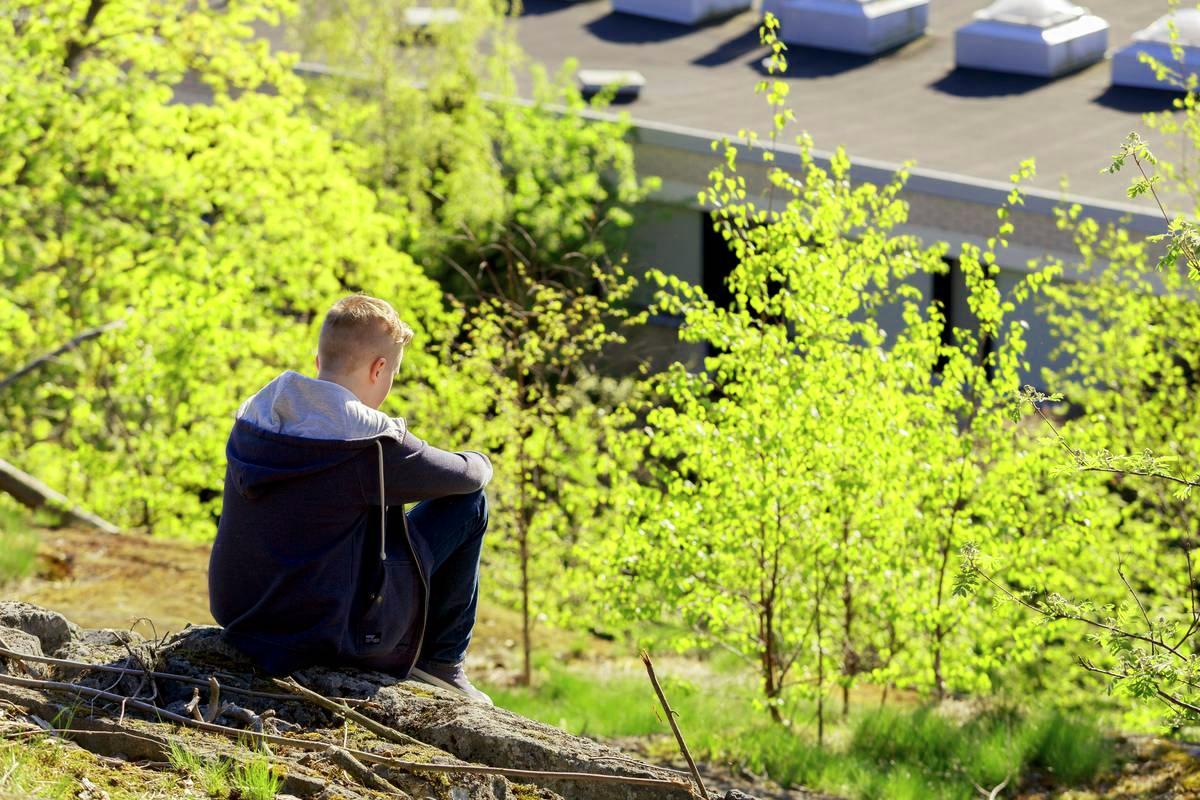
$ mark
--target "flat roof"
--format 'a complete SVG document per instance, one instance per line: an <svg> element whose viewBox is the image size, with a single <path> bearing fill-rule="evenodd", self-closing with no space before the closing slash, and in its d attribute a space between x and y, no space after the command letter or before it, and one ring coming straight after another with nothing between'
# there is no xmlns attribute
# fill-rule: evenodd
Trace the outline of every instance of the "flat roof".
<svg viewBox="0 0 1200 800"><path fill-rule="evenodd" d="M928 31L923 38L876 58L789 46L786 79L791 87L789 102L797 118L788 139L805 129L822 151L844 146L851 157L896 163L912 160L921 168L987 180L1006 181L1023 158L1036 157L1039 176L1030 185L1057 192L1062 175L1070 179L1070 194L1128 204L1125 192L1131 177L1099 174L1130 131L1140 130L1167 159L1177 154L1147 131L1141 113L1171 108L1172 92L1109 87L1109 60L1054 80L954 68L954 31L987 5L987 0L931 0ZM766 52L758 40L759 13L750 10L711 24L693 27L613 12L607 0L528 0L516 24L518 40L529 55L554 71L569 57L577 58L580 69L636 69L647 78L638 100L619 107L636 120L735 134L740 127L767 132L770 115L763 96L753 93ZM1109 53L1128 44L1132 33L1147 26L1167 10L1163 0L1092 0L1083 4L1110 23Z"/></svg>

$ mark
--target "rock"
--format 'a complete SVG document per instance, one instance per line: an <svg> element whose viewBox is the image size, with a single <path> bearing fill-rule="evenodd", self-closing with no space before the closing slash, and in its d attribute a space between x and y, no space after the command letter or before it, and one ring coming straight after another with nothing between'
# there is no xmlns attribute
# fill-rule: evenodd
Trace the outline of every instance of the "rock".
<svg viewBox="0 0 1200 800"><path fill-rule="evenodd" d="M27 655L38 656L44 656L40 641L37 637L18 628L0 626L0 640L5 648Z"/></svg>
<svg viewBox="0 0 1200 800"><path fill-rule="evenodd" d="M88 646L120 646L124 644L136 644L146 641L138 632L114 629L92 629L82 631L79 637L79 643Z"/></svg>
<svg viewBox="0 0 1200 800"><path fill-rule="evenodd" d="M0 626L0 644L10 650L28 655L43 656L40 640L36 637L19 629ZM21 675L27 673L20 667L11 667L7 659L0 658L0 674L12 674ZM23 662L30 672L41 673L41 666L27 662Z"/></svg>
<svg viewBox="0 0 1200 800"><path fill-rule="evenodd" d="M18 629L37 638L40 642L42 654L55 657L64 646L79 636L81 629L60 614L28 603L15 601L0 601L0 626Z"/></svg>
<svg viewBox="0 0 1200 800"><path fill-rule="evenodd" d="M421 741L471 762L529 770L587 772L679 781L672 773L657 767L613 760L621 753L609 747L522 717L505 710L462 701L459 697L434 687L398 683L380 688L364 713ZM613 783L541 780L541 785L577 800L644 800L690 796L689 784L681 784L678 790Z"/></svg>
<svg viewBox="0 0 1200 800"><path fill-rule="evenodd" d="M586 772L673 782L673 786L641 786L622 783L532 778L518 781L495 775L406 770L373 764L361 778L372 783L377 775L417 800L432 796L457 800L562 800L663 800L691 798L690 785L668 770L631 760L612 748L524 718L502 709L471 703L454 694L427 685L406 683L386 674L349 668L313 667L294 673L299 682L327 696L369 699L356 710L418 741L404 745L373 739L367 749L398 760L428 764L476 764L545 772ZM289 735L341 743L343 722L332 713L301 699L265 698L236 693L235 688L280 692L245 656L223 639L217 626L191 626L163 641L146 641L115 630L82 631L59 614L26 603L0 602L0 636L14 649L26 648L90 663L137 667L139 663L157 671L221 682L221 702L230 701L257 715L272 710ZM359 783L320 772L329 762L323 754L311 753L289 761L298 771L284 791L303 797L363 797L370 793ZM91 672L74 679L80 684L128 695L152 696L140 671L119 678L111 673ZM153 682L154 703L159 707L179 711L193 694L193 684L159 677ZM96 704L98 718L114 714L109 703ZM753 800L746 795L730 791L726 800ZM130 708L126 720L147 715ZM208 703L208 689L200 689L204 704ZM0 686L6 692L18 688Z"/></svg>

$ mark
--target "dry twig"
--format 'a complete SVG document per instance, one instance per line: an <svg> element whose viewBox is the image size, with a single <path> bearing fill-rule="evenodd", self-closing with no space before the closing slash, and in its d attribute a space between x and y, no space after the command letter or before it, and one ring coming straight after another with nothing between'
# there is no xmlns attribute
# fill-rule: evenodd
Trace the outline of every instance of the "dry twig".
<svg viewBox="0 0 1200 800"><path fill-rule="evenodd" d="M386 792L399 797L408 797L408 795L381 776L373 772L357 759L347 750L340 747L332 747L328 752L329 759L344 770L362 785L369 789Z"/></svg>
<svg viewBox="0 0 1200 800"><path fill-rule="evenodd" d="M653 687L664 710L671 728L688 766L700 797L707 799L708 795L698 769L691 755L675 719L675 713L670 707L666 697L656 677L650 656L646 650L641 650L641 657Z"/></svg>
<svg viewBox="0 0 1200 800"><path fill-rule="evenodd" d="M399 744L424 748L427 746L423 742L342 705L311 690L289 677L287 680L273 679L275 684L292 692L317 705L333 712L345 719L354 722L384 739Z"/></svg>

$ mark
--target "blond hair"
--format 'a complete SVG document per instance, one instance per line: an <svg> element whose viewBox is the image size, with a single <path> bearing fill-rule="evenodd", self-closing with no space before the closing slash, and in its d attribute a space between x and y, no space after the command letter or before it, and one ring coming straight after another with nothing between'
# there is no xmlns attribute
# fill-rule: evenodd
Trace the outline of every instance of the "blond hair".
<svg viewBox="0 0 1200 800"><path fill-rule="evenodd" d="M413 330L401 320L392 306L384 300L360 294L345 297L335 303L326 315L319 335L318 352L322 370L337 374L347 374L381 356L391 359L394 352L402 351L413 339Z"/></svg>

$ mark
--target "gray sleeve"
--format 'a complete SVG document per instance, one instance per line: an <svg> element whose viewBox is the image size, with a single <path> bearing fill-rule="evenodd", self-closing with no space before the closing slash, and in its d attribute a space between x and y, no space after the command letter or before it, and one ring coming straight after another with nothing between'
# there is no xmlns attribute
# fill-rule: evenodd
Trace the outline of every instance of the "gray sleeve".
<svg viewBox="0 0 1200 800"><path fill-rule="evenodd" d="M489 458L476 451L451 452L437 448L406 431L399 445L393 440L383 440L386 501L390 506L450 495L467 494L484 488L492 477L492 468ZM364 484L367 490L368 502L378 502L378 469L370 470ZM376 459L372 458L369 463L376 464Z"/></svg>

